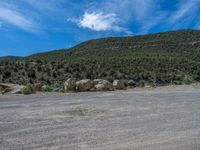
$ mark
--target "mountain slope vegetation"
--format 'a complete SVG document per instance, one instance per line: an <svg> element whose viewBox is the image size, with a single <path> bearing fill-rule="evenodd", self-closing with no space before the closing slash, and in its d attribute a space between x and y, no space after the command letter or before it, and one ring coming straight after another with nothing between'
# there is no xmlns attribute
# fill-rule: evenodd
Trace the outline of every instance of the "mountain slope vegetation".
<svg viewBox="0 0 200 150"><path fill-rule="evenodd" d="M129 37L115 37L98 39L85 42L78 45L72 48L37 54L18 59L5 59L7 60L0 59L0 82L10 83L25 84L43 83L48 84L61 83L71 77L78 79L90 78L88 79L102 78L111 81L115 79L133 80L138 86L143 86L146 84L155 85L178 84L185 84L193 82L200 82L200 30L180 30L182 31L177 31Z"/></svg>

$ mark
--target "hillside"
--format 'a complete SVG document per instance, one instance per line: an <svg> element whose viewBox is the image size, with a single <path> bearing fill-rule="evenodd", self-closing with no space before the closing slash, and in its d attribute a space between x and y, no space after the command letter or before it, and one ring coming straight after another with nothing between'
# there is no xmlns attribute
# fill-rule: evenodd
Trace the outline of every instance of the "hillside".
<svg viewBox="0 0 200 150"><path fill-rule="evenodd" d="M23 57L11 56L7 56L3 57L0 57L0 61L3 60L16 60L23 59Z"/></svg>
<svg viewBox="0 0 200 150"><path fill-rule="evenodd" d="M72 48L37 54L11 61L7 60L1 61L0 72L0 82L8 82L22 84L42 82L50 84L57 83L61 83L71 76L78 79L89 78L93 79L98 78L103 78L111 81L117 79L134 80L139 87L145 84L159 85L163 85L172 83L176 84L189 83L195 81L200 81L200 30L183 30L181 31L177 31L130 37L115 37L93 40L82 43Z"/></svg>

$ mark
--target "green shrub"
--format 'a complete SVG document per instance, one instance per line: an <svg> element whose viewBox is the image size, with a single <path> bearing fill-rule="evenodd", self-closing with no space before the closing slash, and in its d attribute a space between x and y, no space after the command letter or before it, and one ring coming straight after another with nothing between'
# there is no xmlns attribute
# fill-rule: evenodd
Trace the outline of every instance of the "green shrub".
<svg viewBox="0 0 200 150"><path fill-rule="evenodd" d="M52 85L53 90L54 92L58 92L61 91L61 90L63 86L63 85L56 83Z"/></svg>
<svg viewBox="0 0 200 150"><path fill-rule="evenodd" d="M156 87L156 83L154 82L150 82L149 85L151 87Z"/></svg>
<svg viewBox="0 0 200 150"><path fill-rule="evenodd" d="M185 84L191 84L193 82L193 78L191 76L187 75L185 75L182 83Z"/></svg>
<svg viewBox="0 0 200 150"><path fill-rule="evenodd" d="M53 88L51 86L47 85L43 86L42 87L42 92L52 92L53 90Z"/></svg>
<svg viewBox="0 0 200 150"><path fill-rule="evenodd" d="M76 91L76 82L70 82L68 86L67 87L68 91Z"/></svg>
<svg viewBox="0 0 200 150"><path fill-rule="evenodd" d="M146 81L144 80L140 80L138 84L139 87L144 87L146 83Z"/></svg>
<svg viewBox="0 0 200 150"><path fill-rule="evenodd" d="M34 83L34 87L35 91L39 91L38 92L42 91L42 86L44 86L40 83L36 83L35 85Z"/></svg>
<svg viewBox="0 0 200 150"><path fill-rule="evenodd" d="M3 88L3 87L0 86L0 94L2 94L3 95L5 91Z"/></svg>
<svg viewBox="0 0 200 150"><path fill-rule="evenodd" d="M66 84L65 82L64 89L65 92L76 91L76 81L73 79L71 79L67 81L67 82Z"/></svg>
<svg viewBox="0 0 200 150"><path fill-rule="evenodd" d="M128 80L126 83L127 86L131 87L135 87L136 85L135 81L133 80Z"/></svg>
<svg viewBox="0 0 200 150"><path fill-rule="evenodd" d="M22 94L27 95L35 93L35 91L33 87L34 86L28 85L27 86L23 88L22 93Z"/></svg>
<svg viewBox="0 0 200 150"><path fill-rule="evenodd" d="M173 84L177 85L181 85L182 83L182 81L176 80L174 82L173 80Z"/></svg>

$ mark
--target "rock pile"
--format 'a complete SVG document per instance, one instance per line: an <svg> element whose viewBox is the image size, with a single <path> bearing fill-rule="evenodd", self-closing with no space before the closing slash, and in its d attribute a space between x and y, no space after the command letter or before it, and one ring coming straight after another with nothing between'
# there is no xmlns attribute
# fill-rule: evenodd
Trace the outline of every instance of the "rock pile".
<svg viewBox="0 0 200 150"><path fill-rule="evenodd" d="M39 83L32 85L28 86L24 86L12 84L6 84L0 83L0 91L1 93L20 94L24 94L24 89L25 91L25 93L34 93L35 91L42 92L76 92L95 91L106 91L121 90L126 88L125 83L123 80L116 80L112 83L106 80L102 79L94 79L96 80L85 79L77 81L75 79L71 78L70 78L62 84L48 85L44 85Z"/></svg>

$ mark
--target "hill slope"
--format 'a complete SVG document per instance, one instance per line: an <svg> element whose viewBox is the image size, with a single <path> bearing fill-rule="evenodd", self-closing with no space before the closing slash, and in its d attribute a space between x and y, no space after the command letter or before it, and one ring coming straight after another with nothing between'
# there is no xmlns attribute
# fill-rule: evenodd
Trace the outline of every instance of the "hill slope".
<svg viewBox="0 0 200 150"><path fill-rule="evenodd" d="M173 83L177 84L188 83L194 81L200 81L200 31L196 30L183 30L181 31L177 31L154 34L131 37L115 37L93 40L82 43L70 49L59 50L46 53L37 54L26 57L18 61L2 61L0 69L0 82L9 82L22 84L42 82L50 84L57 82L62 82L71 76L79 79L86 78L104 78L109 80L120 79L132 79L139 85L144 85L145 83L152 84L164 84Z"/></svg>
<svg viewBox="0 0 200 150"><path fill-rule="evenodd" d="M16 60L23 59L23 57L11 56L7 56L3 57L0 57L0 61L3 60Z"/></svg>

